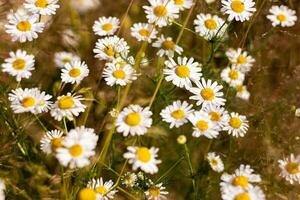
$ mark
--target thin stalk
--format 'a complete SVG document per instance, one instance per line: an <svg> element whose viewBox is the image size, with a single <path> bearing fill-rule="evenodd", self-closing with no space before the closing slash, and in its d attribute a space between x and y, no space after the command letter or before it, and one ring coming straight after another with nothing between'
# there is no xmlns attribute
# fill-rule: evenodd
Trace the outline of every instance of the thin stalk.
<svg viewBox="0 0 300 200"><path fill-rule="evenodd" d="M45 125L44 125L36 114L34 114L34 115L36 119L39 123L40 124L44 131L48 132L48 130Z"/></svg>
<svg viewBox="0 0 300 200"><path fill-rule="evenodd" d="M194 171L190 157L189 150L186 144L184 144L185 153L186 159L188 163L191 177L192 178L192 182L195 198L195 200L197 199L197 191L195 178L193 177L194 175Z"/></svg>
<svg viewBox="0 0 300 200"><path fill-rule="evenodd" d="M66 133L68 133L68 130L66 122L66 118L64 116L63 121L64 128Z"/></svg>
<svg viewBox="0 0 300 200"><path fill-rule="evenodd" d="M166 177L180 162L184 159L184 156L183 156L177 160L166 172L162 174L163 175L159 177L159 178L154 182L159 183L159 181Z"/></svg>

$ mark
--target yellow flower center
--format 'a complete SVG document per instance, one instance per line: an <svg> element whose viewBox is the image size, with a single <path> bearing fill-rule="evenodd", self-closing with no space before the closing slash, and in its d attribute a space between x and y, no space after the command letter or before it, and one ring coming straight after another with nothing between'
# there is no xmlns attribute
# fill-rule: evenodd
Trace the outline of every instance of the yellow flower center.
<svg viewBox="0 0 300 200"><path fill-rule="evenodd" d="M22 103L21 101L22 106L26 108L31 107L35 105L36 101L33 97L25 97L22 101Z"/></svg>
<svg viewBox="0 0 300 200"><path fill-rule="evenodd" d="M211 165L216 166L218 165L218 161L216 159L212 159L214 160L211 160Z"/></svg>
<svg viewBox="0 0 300 200"><path fill-rule="evenodd" d="M77 157L82 155L83 153L83 148L78 144L76 144L74 145L69 148L69 152L73 157Z"/></svg>
<svg viewBox="0 0 300 200"><path fill-rule="evenodd" d="M102 25L102 28L104 31L108 31L112 30L113 26L111 23L107 23Z"/></svg>
<svg viewBox="0 0 300 200"><path fill-rule="evenodd" d="M283 14L279 14L278 16L277 14L277 19L281 22L283 22L287 20L287 17Z"/></svg>
<svg viewBox="0 0 300 200"><path fill-rule="evenodd" d="M234 1L233 0L231 4L231 8L234 12L238 13L242 13L245 9L245 7L244 3L239 0L235 0Z"/></svg>
<svg viewBox="0 0 300 200"><path fill-rule="evenodd" d="M126 116L125 122L130 126L138 126L136 125L140 124L141 120L141 117L139 113L134 112L129 114Z"/></svg>
<svg viewBox="0 0 300 200"><path fill-rule="evenodd" d="M159 197L160 193L160 188L159 188L155 186L151 187L150 186L149 192L152 197Z"/></svg>
<svg viewBox="0 0 300 200"><path fill-rule="evenodd" d="M25 32L31 30L31 24L27 21L22 21L17 24L17 29L23 32Z"/></svg>
<svg viewBox="0 0 300 200"><path fill-rule="evenodd" d="M140 29L139 32L140 35L144 37L149 37L150 35L150 34L149 30L145 29Z"/></svg>
<svg viewBox="0 0 300 200"><path fill-rule="evenodd" d="M61 137L59 138L55 138L51 139L51 146L52 150L56 150L58 148L64 146L62 144L63 138Z"/></svg>
<svg viewBox="0 0 300 200"><path fill-rule="evenodd" d="M172 117L176 119L180 119L184 117L185 115L184 111L180 109L173 111L171 114Z"/></svg>
<svg viewBox="0 0 300 200"><path fill-rule="evenodd" d="M242 123L242 121L237 117L232 117L229 122L229 125L234 128L236 129L240 128L240 127Z"/></svg>
<svg viewBox="0 0 300 200"><path fill-rule="evenodd" d="M190 72L189 68L187 66L183 65L179 65L175 70L176 75L180 77L181 78L187 78L189 76Z"/></svg>
<svg viewBox="0 0 300 200"><path fill-rule="evenodd" d="M179 5L180 6L184 5L184 2L186 1L182 0L174 0L175 5Z"/></svg>
<svg viewBox="0 0 300 200"><path fill-rule="evenodd" d="M246 188L248 185L248 178L244 176L238 176L234 178L232 183L234 184L232 185L238 186L242 186L240 187Z"/></svg>
<svg viewBox="0 0 300 200"><path fill-rule="evenodd" d="M241 193L236 196L234 200L251 200L251 199L250 195L246 192L242 193Z"/></svg>
<svg viewBox="0 0 300 200"><path fill-rule="evenodd" d="M115 52L112 46L110 45L106 47L105 52L108 56L114 56L115 54Z"/></svg>
<svg viewBox="0 0 300 200"><path fill-rule="evenodd" d="M153 11L154 11L154 14L158 17L163 17L167 15L167 10L165 6L163 5L159 5L155 7Z"/></svg>
<svg viewBox="0 0 300 200"><path fill-rule="evenodd" d="M103 186L100 186L95 189L96 192L102 194L100 195L104 195L107 194L108 190Z"/></svg>
<svg viewBox="0 0 300 200"><path fill-rule="evenodd" d="M85 189L81 189L79 193L78 198L80 200L96 200L96 193L93 189L87 188L83 188Z"/></svg>
<svg viewBox="0 0 300 200"><path fill-rule="evenodd" d="M116 70L113 72L113 76L117 79L124 79L126 75L124 71L119 69L120 70Z"/></svg>
<svg viewBox="0 0 300 200"><path fill-rule="evenodd" d="M247 58L245 56L241 55L237 58L237 64L245 64L247 62Z"/></svg>
<svg viewBox="0 0 300 200"><path fill-rule="evenodd" d="M243 92L244 90L244 89L243 85L240 85L236 86L237 93L238 92Z"/></svg>
<svg viewBox="0 0 300 200"><path fill-rule="evenodd" d="M202 89L200 93L201 95L204 100L209 101L213 100L215 96L214 91L210 88L206 88Z"/></svg>
<svg viewBox="0 0 300 200"><path fill-rule="evenodd" d="M136 152L137 159L142 162L146 163L150 161L151 157L151 153L149 149L145 147L140 147L142 148L139 148Z"/></svg>
<svg viewBox="0 0 300 200"><path fill-rule="evenodd" d="M209 115L210 115L210 119L213 121L220 121L221 117L220 113L216 112L210 112Z"/></svg>
<svg viewBox="0 0 300 200"><path fill-rule="evenodd" d="M35 2L35 6L41 8L46 8L48 4L47 0L38 0Z"/></svg>
<svg viewBox="0 0 300 200"><path fill-rule="evenodd" d="M58 102L58 107L61 109L68 109L73 107L75 103L72 97L70 96L64 96L60 98Z"/></svg>
<svg viewBox="0 0 300 200"><path fill-rule="evenodd" d="M79 68L73 68L69 71L69 75L74 78L78 77L79 75L80 77L81 71Z"/></svg>
<svg viewBox="0 0 300 200"><path fill-rule="evenodd" d="M212 30L213 30L217 28L217 24L215 20L213 19L207 19L204 23L206 28Z"/></svg>
<svg viewBox="0 0 300 200"><path fill-rule="evenodd" d="M166 50L174 50L175 49L175 45L173 41L169 40L167 40L162 43L162 48Z"/></svg>
<svg viewBox="0 0 300 200"><path fill-rule="evenodd" d="M196 125L199 130L204 131L208 130L208 123L207 122L203 120L199 120L196 124Z"/></svg>
<svg viewBox="0 0 300 200"><path fill-rule="evenodd" d="M13 61L12 66L15 70L22 70L26 67L25 66L26 63L24 59L15 59L17 60Z"/></svg>
<svg viewBox="0 0 300 200"><path fill-rule="evenodd" d="M285 169L291 174L296 174L300 172L300 168L298 163L291 162L289 163L285 166Z"/></svg>
<svg viewBox="0 0 300 200"><path fill-rule="evenodd" d="M230 70L228 74L229 78L233 80L237 80L238 78L238 71L234 70Z"/></svg>

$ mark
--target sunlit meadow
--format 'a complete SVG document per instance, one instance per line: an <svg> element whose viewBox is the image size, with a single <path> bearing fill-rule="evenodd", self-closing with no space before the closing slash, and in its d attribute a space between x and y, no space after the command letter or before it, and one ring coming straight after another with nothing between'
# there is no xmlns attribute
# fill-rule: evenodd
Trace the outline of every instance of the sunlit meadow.
<svg viewBox="0 0 300 200"><path fill-rule="evenodd" d="M0 200L48 200L52 199L75 200L145 199L160 200L300 200L300 24L297 20L300 12L300 1L294 0L82 0L0 0L0 146Z"/></svg>

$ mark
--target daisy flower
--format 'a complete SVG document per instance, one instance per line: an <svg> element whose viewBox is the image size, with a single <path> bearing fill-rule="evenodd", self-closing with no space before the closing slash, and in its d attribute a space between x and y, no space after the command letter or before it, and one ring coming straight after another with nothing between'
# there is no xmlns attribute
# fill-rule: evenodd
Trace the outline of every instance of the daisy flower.
<svg viewBox="0 0 300 200"><path fill-rule="evenodd" d="M113 187L114 184L112 180L111 180L104 182L102 177L101 177L97 179L92 179L87 185L87 187L93 189L96 193L96 200L105 200L114 199L114 196L117 192L117 190L114 190Z"/></svg>
<svg viewBox="0 0 300 200"><path fill-rule="evenodd" d="M164 35L161 35L152 45L153 47L158 48L159 48L159 52L158 50L157 55L161 57L165 55L169 57L173 57L174 56L174 52L178 53L180 55L183 51L183 49L179 46L173 42L172 38L170 37L165 38Z"/></svg>
<svg viewBox="0 0 300 200"><path fill-rule="evenodd" d="M248 91L246 86L244 85L237 85L235 88L237 92L236 95L237 97L247 101L248 99L249 101L250 95L249 91Z"/></svg>
<svg viewBox="0 0 300 200"><path fill-rule="evenodd" d="M63 147L60 147L56 149L56 157L59 161L61 165L65 166L69 166L71 168L77 168L75 167L81 168L90 164L89 157L93 156L95 153L94 149L95 149L98 140L98 136L94 133L94 129L88 128L82 126L74 129L70 130L64 138L62 142L61 142Z"/></svg>
<svg viewBox="0 0 300 200"><path fill-rule="evenodd" d="M9 53L10 57L5 59L5 63L2 64L2 71L5 72L9 73L10 75L15 76L17 81L19 82L23 78L28 79L31 75L31 71L34 70L34 62L35 64L34 56L29 54L28 55L26 51L18 50L15 52L11 52Z"/></svg>
<svg viewBox="0 0 300 200"><path fill-rule="evenodd" d="M102 36L113 35L119 27L120 22L118 18L114 17L101 17L96 21L95 22L93 26L93 31L94 31L96 35Z"/></svg>
<svg viewBox="0 0 300 200"><path fill-rule="evenodd" d="M144 192L146 193L145 194L148 200L158 200L167 199L166 195L168 194L168 191L166 191L164 185L163 187L162 183L158 183L160 184L157 184L150 186L148 190Z"/></svg>
<svg viewBox="0 0 300 200"><path fill-rule="evenodd" d="M234 87L243 83L245 77L244 73L240 72L240 71L233 67L226 67L226 68L222 70L221 74L221 78L227 83L231 86Z"/></svg>
<svg viewBox="0 0 300 200"><path fill-rule="evenodd" d="M202 107L205 107L209 105L221 106L225 104L226 100L223 97L223 92L221 92L221 90L223 87L222 85L218 85L217 81L213 82L209 78L207 81L203 78L202 77L201 82L196 82L197 87L193 87L188 90L195 95L191 96L190 99L195 100L197 100L197 105L201 105L202 103Z"/></svg>
<svg viewBox="0 0 300 200"><path fill-rule="evenodd" d="M180 102L182 101L178 100L171 103L173 104L168 106L160 112L160 114L163 120L164 121L170 124L169 128L173 128L173 127L177 128L188 122L188 121L187 117L192 113L193 113L192 105L188 104L186 101Z"/></svg>
<svg viewBox="0 0 300 200"><path fill-rule="evenodd" d="M176 7L180 10L190 9L193 5L193 0L172 0L175 6Z"/></svg>
<svg viewBox="0 0 300 200"><path fill-rule="evenodd" d="M34 15L28 16L26 15L22 16L17 13L13 13L15 14L11 14L8 18L8 24L5 25L6 31L7 33L11 35L12 39L12 41L17 41L17 40L22 43L27 41L31 41L34 39L38 38L38 34L36 33L40 33L43 31L44 27L44 23L38 22L39 18L39 16L38 15Z"/></svg>
<svg viewBox="0 0 300 200"><path fill-rule="evenodd" d="M88 76L89 72L89 70L87 66L83 60L83 62L74 60L76 61L74 61L70 62L65 64L65 65L61 70L61 76L62 82L74 84L74 83L79 84L84 78Z"/></svg>
<svg viewBox="0 0 300 200"><path fill-rule="evenodd" d="M80 61L80 57L72 53L61 51L63 52L59 52L55 53L54 57L54 61L57 66L57 67L62 68L66 65L64 64L71 63L73 61Z"/></svg>
<svg viewBox="0 0 300 200"><path fill-rule="evenodd" d="M51 103L49 99L53 96L45 94L45 92L41 92L38 88L34 88L28 89L30 88L26 88L23 90L22 88L18 88L14 90L13 89L9 95L9 99L11 103L11 107L12 109L15 113L19 113L30 112L34 114L38 114L42 112L47 112L49 108Z"/></svg>
<svg viewBox="0 0 300 200"><path fill-rule="evenodd" d="M189 115L188 118L193 125L194 127L193 126L194 132L193 130L192 136L197 137L199 137L203 135L208 138L210 139L215 138L219 135L219 133L216 128L215 124L210 120L210 118L209 114L202 111L195 111L195 112Z"/></svg>
<svg viewBox="0 0 300 200"><path fill-rule="evenodd" d="M224 166L223 162L220 157L219 155L218 155L214 152L209 152L207 155L207 159L209 163L209 164L212 169L213 170L217 172L222 172L224 170Z"/></svg>
<svg viewBox="0 0 300 200"><path fill-rule="evenodd" d="M247 132L249 127L247 118L246 117L246 116L238 114L239 113L232 112L231 114L230 112L230 117L229 117L227 122L223 130L228 131L228 134L232 135L235 137L244 137Z"/></svg>
<svg viewBox="0 0 300 200"><path fill-rule="evenodd" d="M95 57L100 59L101 60L110 60L119 55L117 54L123 53L125 52L126 54L129 50L129 47L127 43L123 38L119 38L118 36L109 36L98 40L94 49Z"/></svg>
<svg viewBox="0 0 300 200"><path fill-rule="evenodd" d="M57 129L46 132L46 133L42 138L40 141L41 145L40 146L41 150L45 153L50 154L55 152L57 148L63 147L62 146L63 136L63 132Z"/></svg>
<svg viewBox="0 0 300 200"><path fill-rule="evenodd" d="M124 63L120 63L122 64L111 62L109 62L104 65L106 65L103 71L103 76L105 80L107 85L111 86L116 85L124 86L132 82L132 81L137 79L137 76L136 71L131 65Z"/></svg>
<svg viewBox="0 0 300 200"><path fill-rule="evenodd" d="M246 51L244 51L240 48L237 49L237 50L230 48L226 53L226 55L229 60L233 66L237 68L237 69L243 73L249 72L250 71L252 66L255 61L255 60L252 56L248 55L248 52Z"/></svg>
<svg viewBox="0 0 300 200"><path fill-rule="evenodd" d="M131 146L127 147L128 152L124 153L124 158L128 159L129 164L133 164L132 167L133 170L137 170L139 168L143 171L147 173L154 174L158 172L158 169L157 164L159 164L162 162L161 161L156 159L157 155L157 153L159 150L158 148L152 147L151 148L143 147L142 147Z"/></svg>
<svg viewBox="0 0 300 200"><path fill-rule="evenodd" d="M61 121L63 117L65 117L70 120L73 120L74 116L78 117L80 113L85 111L86 106L80 102L84 99L79 95L72 95L71 93L67 93L67 95L58 96L56 101L52 106L52 108L50 113L52 117L54 117L56 120Z"/></svg>
<svg viewBox="0 0 300 200"><path fill-rule="evenodd" d="M121 179L123 185L125 185L125 186L130 188L135 186L136 183L138 179L136 174L131 172L126 172L128 173L125 173Z"/></svg>
<svg viewBox="0 0 300 200"><path fill-rule="evenodd" d="M293 183L295 182L300 184L300 155L299 155L295 157L294 154L292 154L288 157L278 161L281 171L280 176L282 177L291 184L295 184Z"/></svg>
<svg viewBox="0 0 300 200"><path fill-rule="evenodd" d="M221 131L226 124L228 120L229 116L228 112L226 111L224 107L218 106L210 105L203 108L202 107L202 111L208 113L210 117L210 119L215 125L215 129L219 131Z"/></svg>
<svg viewBox="0 0 300 200"><path fill-rule="evenodd" d="M265 195L259 186L251 186L246 190L245 190L242 188L236 188L230 187L222 192L222 199L225 200L265 200Z"/></svg>
<svg viewBox="0 0 300 200"><path fill-rule="evenodd" d="M123 136L128 136L129 134L133 136L138 135L144 135L147 131L147 129L151 127L152 123L152 118L151 120L152 113L149 108L150 107L142 108L141 106L137 105L130 105L122 110L119 115L116 121L117 132L122 133L123 133Z"/></svg>
<svg viewBox="0 0 300 200"><path fill-rule="evenodd" d="M30 11L31 12L35 14L46 15L54 15L56 11L60 6L56 3L58 3L58 0L25 0L24 7Z"/></svg>
<svg viewBox="0 0 300 200"><path fill-rule="evenodd" d="M194 20L195 30L200 36L208 40L211 40L216 37L217 38L219 38L223 36L227 29L227 25L228 26L223 19L218 17L219 16L209 14L205 14L199 13L201 14L198 14L196 19Z"/></svg>
<svg viewBox="0 0 300 200"><path fill-rule="evenodd" d="M293 10L288 8L287 6L282 5L278 6L272 6L269 11L270 14L266 17L272 22L272 26L276 26L289 27L294 26L296 21L297 21L296 11Z"/></svg>
<svg viewBox="0 0 300 200"><path fill-rule="evenodd" d="M221 187L221 191L226 191L229 186L231 187L238 188L247 189L252 186L250 185L253 183L257 183L261 182L261 180L260 175L252 173L255 171L248 165L243 165L242 163L238 169L237 168L233 174L222 173L221 180L222 182L220 183Z"/></svg>
<svg viewBox="0 0 300 200"><path fill-rule="evenodd" d="M147 18L149 23L155 23L158 27L162 27L166 26L174 19L178 18L179 16L179 10L177 6L175 6L173 1L169 0L148 0L148 1L150 4L150 6L143 6L144 10L145 8L146 18Z"/></svg>
<svg viewBox="0 0 300 200"><path fill-rule="evenodd" d="M194 82L199 81L202 75L201 70L202 70L198 62L194 62L194 58L181 57L177 57L177 63L174 59L170 58L168 59L170 60L165 61L165 65L168 67L162 71L166 75L165 78L166 81L172 81L173 84L181 88L185 88L188 89L192 87L192 82Z"/></svg>
<svg viewBox="0 0 300 200"><path fill-rule="evenodd" d="M148 41L146 42L151 43L152 40L156 38L157 32L157 31L153 25L145 23L135 23L131 28L131 35L137 39L139 41Z"/></svg>
<svg viewBox="0 0 300 200"><path fill-rule="evenodd" d="M250 18L256 10L255 6L255 2L251 0L223 0L221 1L222 5L221 12L222 12L229 15L228 18L230 21L234 19L236 21L240 21L242 22L250 19Z"/></svg>

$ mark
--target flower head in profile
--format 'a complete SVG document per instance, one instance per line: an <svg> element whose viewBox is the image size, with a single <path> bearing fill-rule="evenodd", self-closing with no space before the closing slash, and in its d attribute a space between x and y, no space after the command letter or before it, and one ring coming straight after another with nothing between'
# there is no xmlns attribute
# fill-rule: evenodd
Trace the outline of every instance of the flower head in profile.
<svg viewBox="0 0 300 200"><path fill-rule="evenodd" d="M224 166L223 162L220 157L219 155L218 155L214 152L209 152L207 155L207 159L209 163L209 164L212 169L213 170L217 172L222 172L224 170Z"/></svg>

